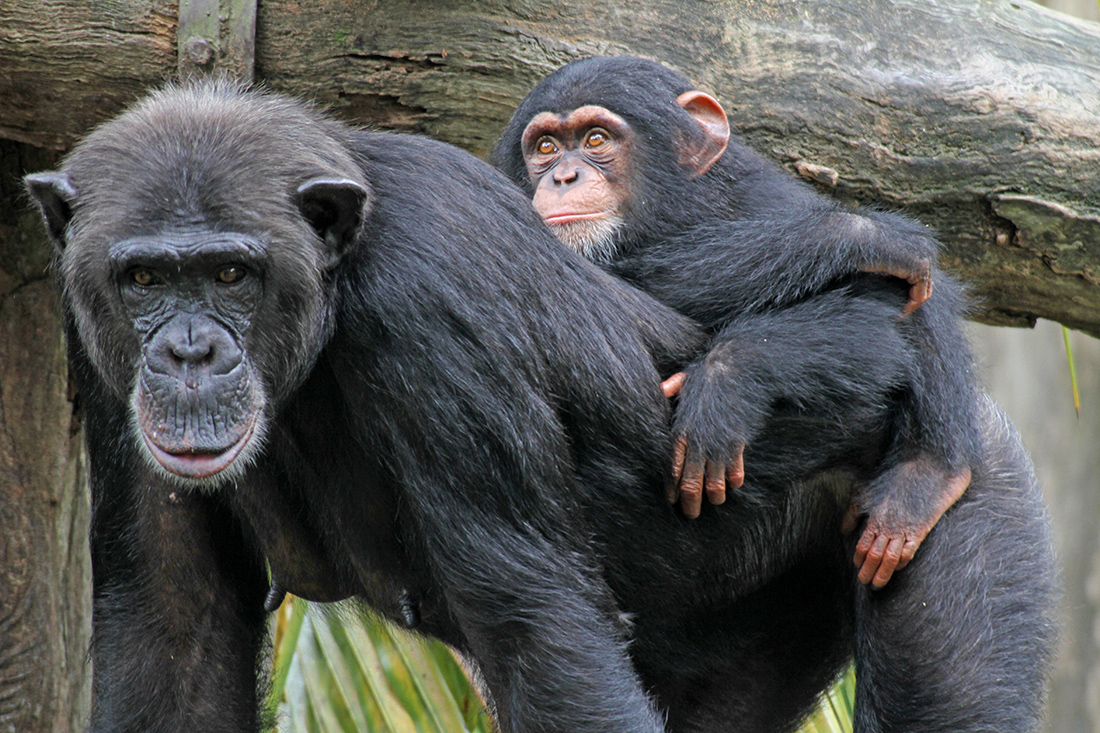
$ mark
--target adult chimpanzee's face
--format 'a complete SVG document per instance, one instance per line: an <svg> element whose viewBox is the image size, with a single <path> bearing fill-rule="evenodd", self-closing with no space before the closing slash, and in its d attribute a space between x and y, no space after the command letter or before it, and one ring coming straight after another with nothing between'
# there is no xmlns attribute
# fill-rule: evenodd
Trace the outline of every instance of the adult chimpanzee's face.
<svg viewBox="0 0 1100 733"><path fill-rule="evenodd" d="M58 248L59 269L68 308L86 352L105 383L130 404L132 423L143 451L154 466L182 480L209 483L239 475L259 450L268 421L281 397L292 391L308 373L331 332L331 272L356 235L368 194L364 185L349 179L313 178L292 189L258 226L250 219L251 233L209 222L210 216L171 217L169 222L152 227L131 209L112 217L97 217L94 207L65 173L47 173L27 178L31 193L38 199Z"/></svg>
<svg viewBox="0 0 1100 733"><path fill-rule="evenodd" d="M109 246L108 255L124 312L140 341L142 356L132 398L135 418L142 442L157 463L172 474L191 479L204 479L225 470L249 444L257 432L265 401L262 379L247 356L247 344L255 314L262 301L265 257L263 244L247 235L199 230L169 233L120 241Z"/></svg>
<svg viewBox="0 0 1100 733"><path fill-rule="evenodd" d="M239 475L259 451L266 425L279 404L305 380L333 330L334 276L342 256L355 244L370 198L359 167L320 119L271 97L250 99L231 86L213 87L152 98L91 134L66 160L63 170L27 176L27 188L39 205L56 248L56 263L68 315L82 348L102 382L129 408L138 444L153 466L179 480L213 484ZM285 153L285 139L308 134L313 137ZM219 99L219 114L203 114L211 99Z"/></svg>

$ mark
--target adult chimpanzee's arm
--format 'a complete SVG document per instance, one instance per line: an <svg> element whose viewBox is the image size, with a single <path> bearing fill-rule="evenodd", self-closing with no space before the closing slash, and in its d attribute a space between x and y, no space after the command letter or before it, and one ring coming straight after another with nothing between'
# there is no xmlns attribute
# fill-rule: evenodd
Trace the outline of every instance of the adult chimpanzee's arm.
<svg viewBox="0 0 1100 733"><path fill-rule="evenodd" d="M92 731L245 731L258 729L257 668L266 630L263 600L267 587L262 562L244 546L240 528L225 508L203 492L181 490L149 469L137 455L127 407L108 393L77 354L74 360L81 383L92 483L93 644L92 653L94 700L91 722Z"/></svg>
<svg viewBox="0 0 1100 733"><path fill-rule="evenodd" d="M631 664L614 597L592 562L592 551L576 478L569 437L561 428L559 408L533 391L530 375L540 369L538 349L525 347L522 359L507 358L510 348L470 319L458 301L447 314L469 326L456 333L477 333L484 348L471 349L438 321L443 309L428 306L407 316L417 323L434 322L423 338L388 341L383 350L372 346L360 327L346 329L350 349L338 336L332 362L350 411L383 450L388 481L399 489L400 520L407 529L406 549L416 566L430 569L431 583L487 683L504 731L608 731L658 732L664 729ZM382 321L397 324L399 307L392 307ZM595 364L612 365L613 360L594 357ZM379 307L390 307L396 299L385 299ZM401 375L381 381L377 375Z"/></svg>
<svg viewBox="0 0 1100 733"><path fill-rule="evenodd" d="M840 426L863 424L878 420L883 427L886 407L893 395L911 384L913 377L913 352L896 326L901 296L890 284L867 282L829 291L786 308L746 314L728 322L715 336L710 351L686 370L673 429L679 440L678 459L682 473L679 491L687 515L697 516L704 490L716 504L724 500L726 480L739 487L744 477L741 454L778 406L828 419ZM669 499L675 500L678 488L672 487ZM807 436L807 440L823 439L819 436Z"/></svg>
<svg viewBox="0 0 1100 733"><path fill-rule="evenodd" d="M618 256L611 269L634 283L661 301L715 330L736 314L792 304L862 270L901 276L911 282L910 301L902 309L908 310L928 297L938 244L920 224L884 212L848 212L818 196L807 200L805 209L795 207L773 218L708 221L678 236L652 242Z"/></svg>

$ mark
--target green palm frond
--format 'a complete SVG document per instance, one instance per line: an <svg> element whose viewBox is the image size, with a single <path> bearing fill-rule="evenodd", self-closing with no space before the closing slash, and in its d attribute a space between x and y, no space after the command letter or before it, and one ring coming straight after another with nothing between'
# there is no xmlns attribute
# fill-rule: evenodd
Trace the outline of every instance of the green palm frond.
<svg viewBox="0 0 1100 733"><path fill-rule="evenodd" d="M850 666L828 693L823 696L818 709L802 726L797 733L853 733L853 719L855 683L854 667Z"/></svg>
<svg viewBox="0 0 1100 733"><path fill-rule="evenodd" d="M1070 338L1070 330L1066 327L1062 325L1062 329L1067 356L1068 367L1073 399L1075 409L1078 419L1080 418L1080 398L1073 355Z"/></svg>
<svg viewBox="0 0 1100 733"><path fill-rule="evenodd" d="M278 713L278 730L284 733L361 733L489 733L493 730L479 698L451 651L443 644L410 635L382 621L348 612L321 612L318 607L306 614L307 601L289 597L277 614L275 662L271 701Z"/></svg>

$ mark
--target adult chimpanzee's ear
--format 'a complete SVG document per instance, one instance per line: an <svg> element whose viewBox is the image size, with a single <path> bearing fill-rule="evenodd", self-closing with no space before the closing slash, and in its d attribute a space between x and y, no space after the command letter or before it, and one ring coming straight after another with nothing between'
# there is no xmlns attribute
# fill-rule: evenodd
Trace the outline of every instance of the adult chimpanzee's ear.
<svg viewBox="0 0 1100 733"><path fill-rule="evenodd" d="M692 118L704 134L694 141L684 141L684 148L680 152L680 164L692 172L692 178L702 175L707 172L726 150L730 136L730 129L726 114L720 104L712 97L701 91L694 90L681 94L676 101Z"/></svg>
<svg viewBox="0 0 1100 733"><path fill-rule="evenodd" d="M316 178L305 182L297 190L296 200L302 215L317 232L330 250L333 263L341 257L354 243L365 216L369 195L367 188L363 184L347 179Z"/></svg>
<svg viewBox="0 0 1100 733"><path fill-rule="evenodd" d="M66 174L52 171L27 175L23 180L28 192L37 202L45 222L48 233L59 251L65 247L65 230L72 216L71 205L76 196L76 191Z"/></svg>

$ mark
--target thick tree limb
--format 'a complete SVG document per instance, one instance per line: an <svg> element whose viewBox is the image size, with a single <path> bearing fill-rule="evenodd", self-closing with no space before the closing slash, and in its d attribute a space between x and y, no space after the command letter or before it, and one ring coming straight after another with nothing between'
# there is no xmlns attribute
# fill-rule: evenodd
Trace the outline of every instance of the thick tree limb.
<svg viewBox="0 0 1100 733"><path fill-rule="evenodd" d="M843 198L907 210L939 231L948 246L943 263L973 285L981 320L1022 324L1044 316L1100 336L1100 26L1051 13L1025 0L848 0L830 3L790 0L632 2L628 0L453 3L397 0L371 2L266 0L258 10L256 46L256 76L271 86L317 99L351 120L432 135L484 155L521 95L552 68L581 55L631 53L658 59L686 73L720 98L748 142ZM0 136L60 149L175 68L174 3L129 3L122 18L118 5L10 0L0 12L0 65L13 73L0 75Z"/></svg>

